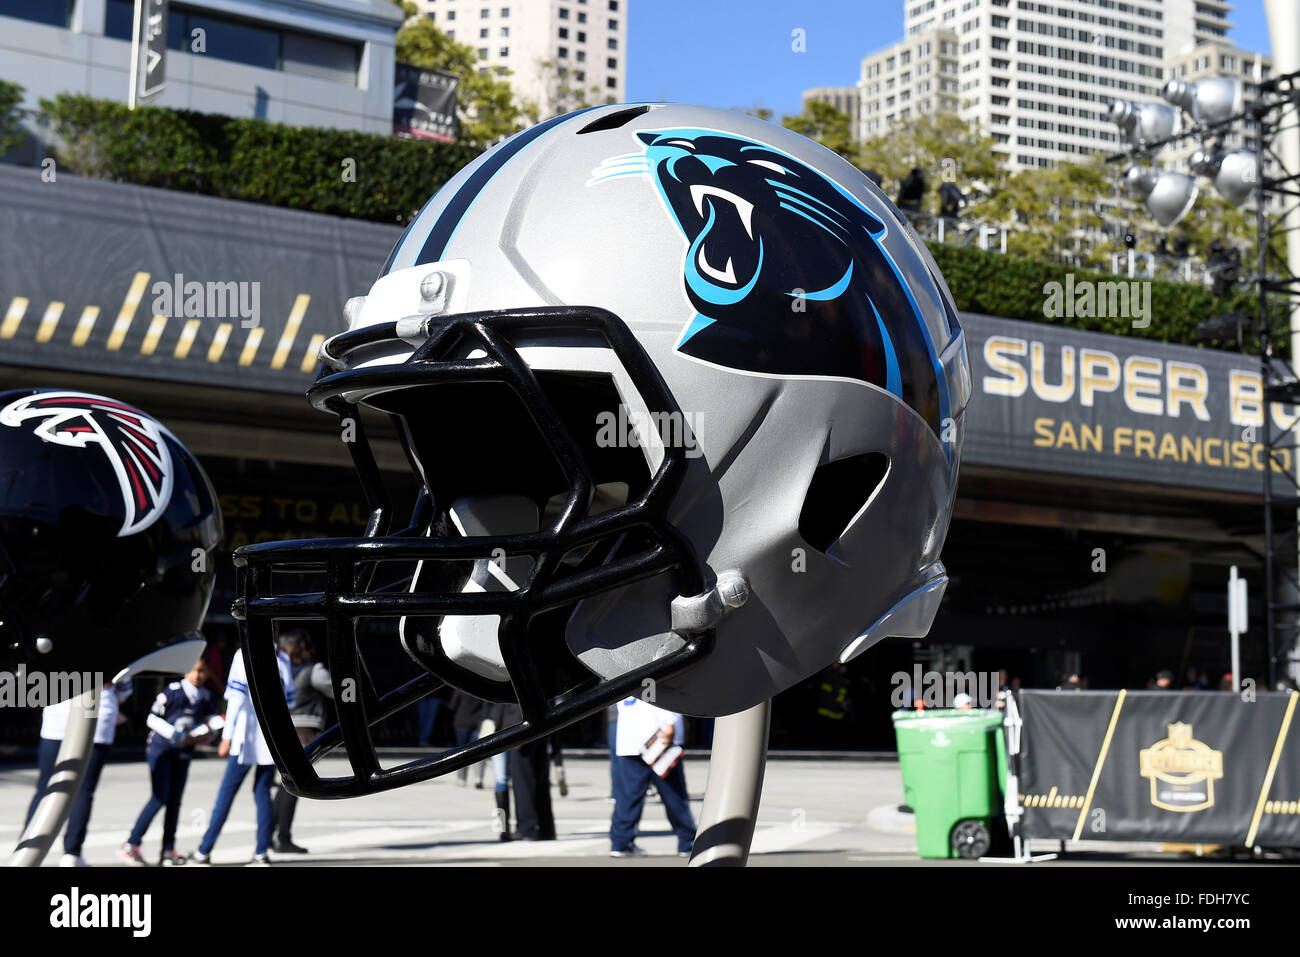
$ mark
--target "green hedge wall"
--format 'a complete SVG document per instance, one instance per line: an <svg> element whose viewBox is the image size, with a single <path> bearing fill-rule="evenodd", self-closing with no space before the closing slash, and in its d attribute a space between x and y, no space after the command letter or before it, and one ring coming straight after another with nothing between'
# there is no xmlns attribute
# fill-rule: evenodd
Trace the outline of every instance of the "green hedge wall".
<svg viewBox="0 0 1300 957"><path fill-rule="evenodd" d="M1257 300L1250 288L1241 287L1227 298L1219 299L1202 285L1152 280L1150 324L1143 328L1133 326L1130 317L1077 317L1047 318L1043 312L1047 295L1043 288L1052 281L1064 284L1066 273L1073 273L1076 286L1082 281L1113 282L1120 278L1111 274L1081 269L1064 264L958 246L930 244L930 248L960 310L1009 318L1063 325L1072 328L1185 344L1197 344L1193 330L1197 323L1235 310L1254 317ZM1236 350L1236 341L1206 344Z"/></svg>
<svg viewBox="0 0 1300 957"><path fill-rule="evenodd" d="M288 126L264 121L150 107L128 110L124 104L79 95L63 94L40 104L63 145L55 154L60 165L77 174L383 222L405 222L458 170L478 155L478 150L459 144L443 144L349 131Z"/></svg>

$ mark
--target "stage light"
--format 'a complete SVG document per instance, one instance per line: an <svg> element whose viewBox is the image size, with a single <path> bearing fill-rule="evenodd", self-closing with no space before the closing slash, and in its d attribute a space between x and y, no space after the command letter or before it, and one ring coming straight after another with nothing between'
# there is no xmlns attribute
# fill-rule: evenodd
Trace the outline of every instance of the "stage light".
<svg viewBox="0 0 1300 957"><path fill-rule="evenodd" d="M1135 165L1128 167L1123 176L1123 186L1131 194L1145 200L1155 188L1157 176L1156 172L1149 168Z"/></svg>
<svg viewBox="0 0 1300 957"><path fill-rule="evenodd" d="M896 203L899 209L919 214L926 189L926 178L922 169L914 167L901 183Z"/></svg>
<svg viewBox="0 0 1300 957"><path fill-rule="evenodd" d="M954 219L959 217L961 208L965 206L967 201L965 195L955 184L946 182L939 187L940 214L943 218Z"/></svg>
<svg viewBox="0 0 1300 957"><path fill-rule="evenodd" d="M1207 258L1207 272L1211 282L1211 292L1217 297L1222 298L1230 294L1241 276L1241 251L1234 247L1227 247L1220 239L1215 239L1211 244Z"/></svg>
<svg viewBox="0 0 1300 957"><path fill-rule="evenodd" d="M1145 205L1148 211L1161 226L1168 227L1177 223L1188 213L1194 204L1199 193L1199 185L1195 177L1177 172L1166 171L1154 176L1154 182L1145 197Z"/></svg>
<svg viewBox="0 0 1300 957"><path fill-rule="evenodd" d="M1210 179L1217 192L1235 206L1240 206L1253 194L1256 181L1256 154L1248 150L1214 151L1199 149L1190 157L1189 166L1193 171Z"/></svg>
<svg viewBox="0 0 1300 957"><path fill-rule="evenodd" d="M1240 80L1234 77L1220 76L1204 78L1190 83L1176 78L1170 79L1163 88L1162 95L1166 101L1181 108L1199 123L1216 124L1244 111L1244 91Z"/></svg>
<svg viewBox="0 0 1300 957"><path fill-rule="evenodd" d="M1132 145L1143 147L1150 143L1165 140L1172 135L1177 124L1177 112L1169 106L1158 103L1135 104L1131 101L1120 99L1111 102L1108 116L1121 130Z"/></svg>

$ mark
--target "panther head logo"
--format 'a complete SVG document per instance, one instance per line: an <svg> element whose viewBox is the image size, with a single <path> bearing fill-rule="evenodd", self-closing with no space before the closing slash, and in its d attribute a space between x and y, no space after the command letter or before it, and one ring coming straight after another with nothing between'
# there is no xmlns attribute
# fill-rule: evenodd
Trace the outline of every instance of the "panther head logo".
<svg viewBox="0 0 1300 957"><path fill-rule="evenodd" d="M610 158L594 171L588 186L630 176L649 177L688 244L683 266L685 292L697 312L678 341L678 352L723 367L772 375L858 379L882 387L915 409L939 434L941 420L948 415L945 379L921 309L883 244L889 229L903 226L883 220L828 177L782 151L759 142L716 131L696 129L668 129L635 133L644 150Z"/></svg>
<svg viewBox="0 0 1300 957"><path fill-rule="evenodd" d="M45 442L81 449L98 449L107 459L115 474L123 500L124 518L118 538L145 530L162 515L171 499L174 475L171 455L164 438L167 430L144 413L130 406L100 396L70 392L38 392L15 401L0 410L0 424L11 427L23 427L25 423L35 419L34 434Z"/></svg>

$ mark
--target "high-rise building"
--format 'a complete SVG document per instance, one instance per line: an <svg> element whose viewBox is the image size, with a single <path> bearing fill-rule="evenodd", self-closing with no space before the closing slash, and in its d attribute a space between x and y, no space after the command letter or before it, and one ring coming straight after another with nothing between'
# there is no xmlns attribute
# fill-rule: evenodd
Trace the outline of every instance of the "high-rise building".
<svg viewBox="0 0 1300 957"><path fill-rule="evenodd" d="M453 39L477 50L482 72L508 68L510 85L520 101L536 104L541 118L552 116L583 103L621 102L625 98L626 80L628 0L417 0L419 7Z"/></svg>
<svg viewBox="0 0 1300 957"><path fill-rule="evenodd" d="M862 61L859 87L861 98L857 136L862 141L883 135L894 123L930 112L958 112L960 105L958 94L958 46L956 34L943 28L910 34L907 39L869 55Z"/></svg>
<svg viewBox="0 0 1300 957"><path fill-rule="evenodd" d="M841 112L850 116L849 127L850 136L856 140L859 136L859 115L861 100L861 91L856 85L846 87L819 87L804 91L802 101L805 106L811 101L819 101L828 103Z"/></svg>
<svg viewBox="0 0 1300 957"><path fill-rule="evenodd" d="M1076 160L1084 153L1113 151L1121 146L1118 132L1106 114L1113 99L1157 100L1166 77L1203 60L1208 75L1241 70L1220 65L1220 59L1250 57L1226 43L1231 3L1213 0L905 0L905 39L862 60L858 132L860 140L884 135L893 124L933 110L956 113L991 135L1010 170L1049 165L1058 160Z"/></svg>

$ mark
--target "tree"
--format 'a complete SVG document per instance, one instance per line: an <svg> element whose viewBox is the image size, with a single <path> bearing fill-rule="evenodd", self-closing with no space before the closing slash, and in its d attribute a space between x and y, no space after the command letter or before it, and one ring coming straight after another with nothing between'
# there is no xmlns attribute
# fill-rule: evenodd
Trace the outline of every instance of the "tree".
<svg viewBox="0 0 1300 957"><path fill-rule="evenodd" d="M526 113L522 105L517 103L512 89L504 77L511 74L504 70L498 74L480 71L480 62L475 49L451 39L431 18L424 16L410 0L394 0L408 18L396 35L396 60L422 68L438 70L456 75L460 80L457 111L461 139L473 145L486 147L522 128Z"/></svg>
<svg viewBox="0 0 1300 957"><path fill-rule="evenodd" d="M952 182L967 196L972 205L1002 189L1006 176L1001 155L994 150L995 141L953 113L928 113L893 124L886 135L867 141L858 150L858 166L878 172L883 178L882 188L892 197L896 196L898 185L913 168L920 168L926 177L927 191L923 207L924 213L938 213L938 187L941 182Z"/></svg>
<svg viewBox="0 0 1300 957"><path fill-rule="evenodd" d="M558 115L592 106L614 103L614 99L595 84L585 85L578 78L578 71L554 60L544 60L537 65L551 115ZM534 121L541 118L539 105L529 104L528 108L534 115Z"/></svg>
<svg viewBox="0 0 1300 957"><path fill-rule="evenodd" d="M1110 268L1111 254L1124 248L1126 208L1115 200L1115 172L1099 155L1085 158L1082 163L1058 162L1052 167L1019 170L1007 178L1002 189L971 206L971 217L1008 228L1007 252L1095 268Z"/></svg>
<svg viewBox="0 0 1300 957"><path fill-rule="evenodd" d="M0 80L0 156L22 143L25 135L21 125L19 108L25 88L15 83Z"/></svg>
<svg viewBox="0 0 1300 957"><path fill-rule="evenodd" d="M850 130L851 117L828 102L819 100L807 100L801 114L783 116L782 125L816 141L852 162L856 162L858 150Z"/></svg>

